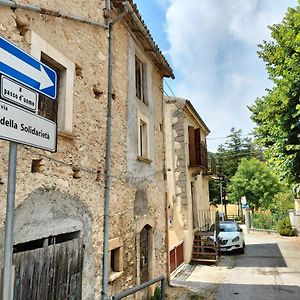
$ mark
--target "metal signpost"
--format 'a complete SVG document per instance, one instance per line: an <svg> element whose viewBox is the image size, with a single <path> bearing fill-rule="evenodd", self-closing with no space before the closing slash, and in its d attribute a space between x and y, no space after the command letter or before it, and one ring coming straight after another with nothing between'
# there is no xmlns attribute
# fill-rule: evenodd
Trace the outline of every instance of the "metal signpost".
<svg viewBox="0 0 300 300"><path fill-rule="evenodd" d="M247 232L251 231L250 230L250 211L249 207L250 208L248 203L247 202L246 196L242 196L244 197L241 197L241 200L242 208L245 209L245 223Z"/></svg>
<svg viewBox="0 0 300 300"><path fill-rule="evenodd" d="M0 37L0 74L1 78L0 85L0 139L4 139L10 141L9 153L7 197L5 236L4 262L2 292L2 299L12 299L11 291L13 286L12 277L12 267L14 215L16 180L17 148L17 143L23 144L53 152L56 152L56 136L57 130L56 123L38 115L38 102L39 94L45 95L55 101L56 97L57 83L57 76L55 71L22 50L4 38Z"/></svg>

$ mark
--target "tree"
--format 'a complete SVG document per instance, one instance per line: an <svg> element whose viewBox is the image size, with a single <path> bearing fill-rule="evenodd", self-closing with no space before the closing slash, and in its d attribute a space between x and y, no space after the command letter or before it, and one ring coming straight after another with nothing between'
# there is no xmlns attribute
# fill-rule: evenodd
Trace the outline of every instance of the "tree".
<svg viewBox="0 0 300 300"><path fill-rule="evenodd" d="M269 167L264 163L254 158L249 159L242 159L242 160L235 175L231 179L231 181L228 187L229 193L228 195L230 202L239 203L242 196L246 196L247 202L251 207L256 209L260 207L264 209L268 209L273 207L273 199L276 194L282 191L283 188L279 181L277 177L273 175Z"/></svg>
<svg viewBox="0 0 300 300"><path fill-rule="evenodd" d="M259 47L258 55L266 63L266 67L269 77L274 83L274 88L268 89L266 95L256 100L254 104L249 108L252 113L251 119L258 125L255 131L255 135L260 145L266 148L265 154L277 173L291 182L293 181L300 182L300 106L299 102L300 92L300 38L299 34L300 30L300 1L298 0L298 4L296 8L289 8L282 22L269 27L270 28L273 41L264 41Z"/></svg>
<svg viewBox="0 0 300 300"><path fill-rule="evenodd" d="M217 173L220 177L224 177L225 181L230 181L231 177L235 174L238 168L240 162L243 157L250 157L257 156L257 152L253 143L250 138L243 138L241 129L238 130L234 128L232 128L227 140L224 145L222 144L220 145L216 154L217 156Z"/></svg>
<svg viewBox="0 0 300 300"><path fill-rule="evenodd" d="M230 181L231 177L235 174L238 168L240 162L243 157L257 157L259 153L256 147L252 142L251 138L243 138L242 130L240 129L231 128L231 131L225 143L220 145L216 154L214 155L216 159L217 163L217 174L219 179L210 181L209 187L210 201L215 204L220 203L221 196L220 193L220 179L222 182L222 189L223 203L225 203L226 196L227 192L227 186Z"/></svg>

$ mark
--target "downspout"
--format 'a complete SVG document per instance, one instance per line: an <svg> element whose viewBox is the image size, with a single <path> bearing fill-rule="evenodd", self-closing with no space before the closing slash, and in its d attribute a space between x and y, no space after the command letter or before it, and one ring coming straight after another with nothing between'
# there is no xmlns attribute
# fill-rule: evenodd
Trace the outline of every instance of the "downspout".
<svg viewBox="0 0 300 300"><path fill-rule="evenodd" d="M166 230L165 234L166 252L166 278L168 286L170 285L170 263L169 246L169 222L168 205L168 192L165 192L165 216Z"/></svg>
<svg viewBox="0 0 300 300"><path fill-rule="evenodd" d="M110 298L108 294L108 282L109 272L108 263L109 249L108 245L109 241L109 217L110 199L111 165L111 155L112 133L112 92L113 54L112 48L113 48L112 42L113 36L113 25L124 17L129 11L129 7L127 1L123 3L124 7L124 11L118 16L113 20L111 20L110 15L111 8L110 5L110 1L106 0L105 14L106 22L108 26L108 88L107 111L106 138L106 147L105 168L106 172L105 177L104 213L103 236L103 263L102 286L102 300L109 300Z"/></svg>
<svg viewBox="0 0 300 300"><path fill-rule="evenodd" d="M169 198L168 188L166 188L165 195L165 231L166 263L166 280L168 287L170 284L170 266L169 245L169 211L168 196ZM163 92L164 88L162 85L162 120L163 140L164 149L163 147L164 158L164 162L163 167L165 186L168 187L168 176L167 172L166 153L166 134L165 113L165 105L164 96Z"/></svg>
<svg viewBox="0 0 300 300"><path fill-rule="evenodd" d="M16 3L15 1L9 0L0 0L0 6L8 7L14 9L20 9L38 13L51 16L64 18L67 19L80 22L99 27L106 28L107 28L107 25L94 21L93 21L76 16L67 14L60 12L43 8L35 5L23 4Z"/></svg>

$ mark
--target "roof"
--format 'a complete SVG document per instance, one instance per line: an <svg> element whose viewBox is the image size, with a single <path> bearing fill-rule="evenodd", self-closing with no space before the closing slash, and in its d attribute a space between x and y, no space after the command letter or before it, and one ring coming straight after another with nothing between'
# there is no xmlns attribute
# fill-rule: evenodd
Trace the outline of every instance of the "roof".
<svg viewBox="0 0 300 300"><path fill-rule="evenodd" d="M132 11L123 18L131 30L137 37L142 43L146 52L151 56L157 67L161 72L164 77L171 77L173 80L175 77L172 69L168 62L155 42L139 11L136 4L131 0L127 0L132 9ZM114 8L118 9L120 12L123 11L123 4L124 0L112 0L112 4Z"/></svg>
<svg viewBox="0 0 300 300"><path fill-rule="evenodd" d="M168 103L172 103L174 104L181 109L189 112L203 128L207 133L207 134L211 132L194 107L191 102L187 99L176 97L165 97L165 99L169 99L165 102Z"/></svg>

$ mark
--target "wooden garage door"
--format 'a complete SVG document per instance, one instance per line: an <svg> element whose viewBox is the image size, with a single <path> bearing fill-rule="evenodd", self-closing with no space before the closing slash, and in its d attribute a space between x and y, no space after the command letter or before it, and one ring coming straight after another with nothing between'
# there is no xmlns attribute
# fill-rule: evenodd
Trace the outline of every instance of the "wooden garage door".
<svg viewBox="0 0 300 300"><path fill-rule="evenodd" d="M52 245L46 247L23 252L15 253L13 257L13 263L15 267L14 294L14 300L66 300L64 299L81 300L83 253L82 238L78 238L63 243Z"/></svg>

